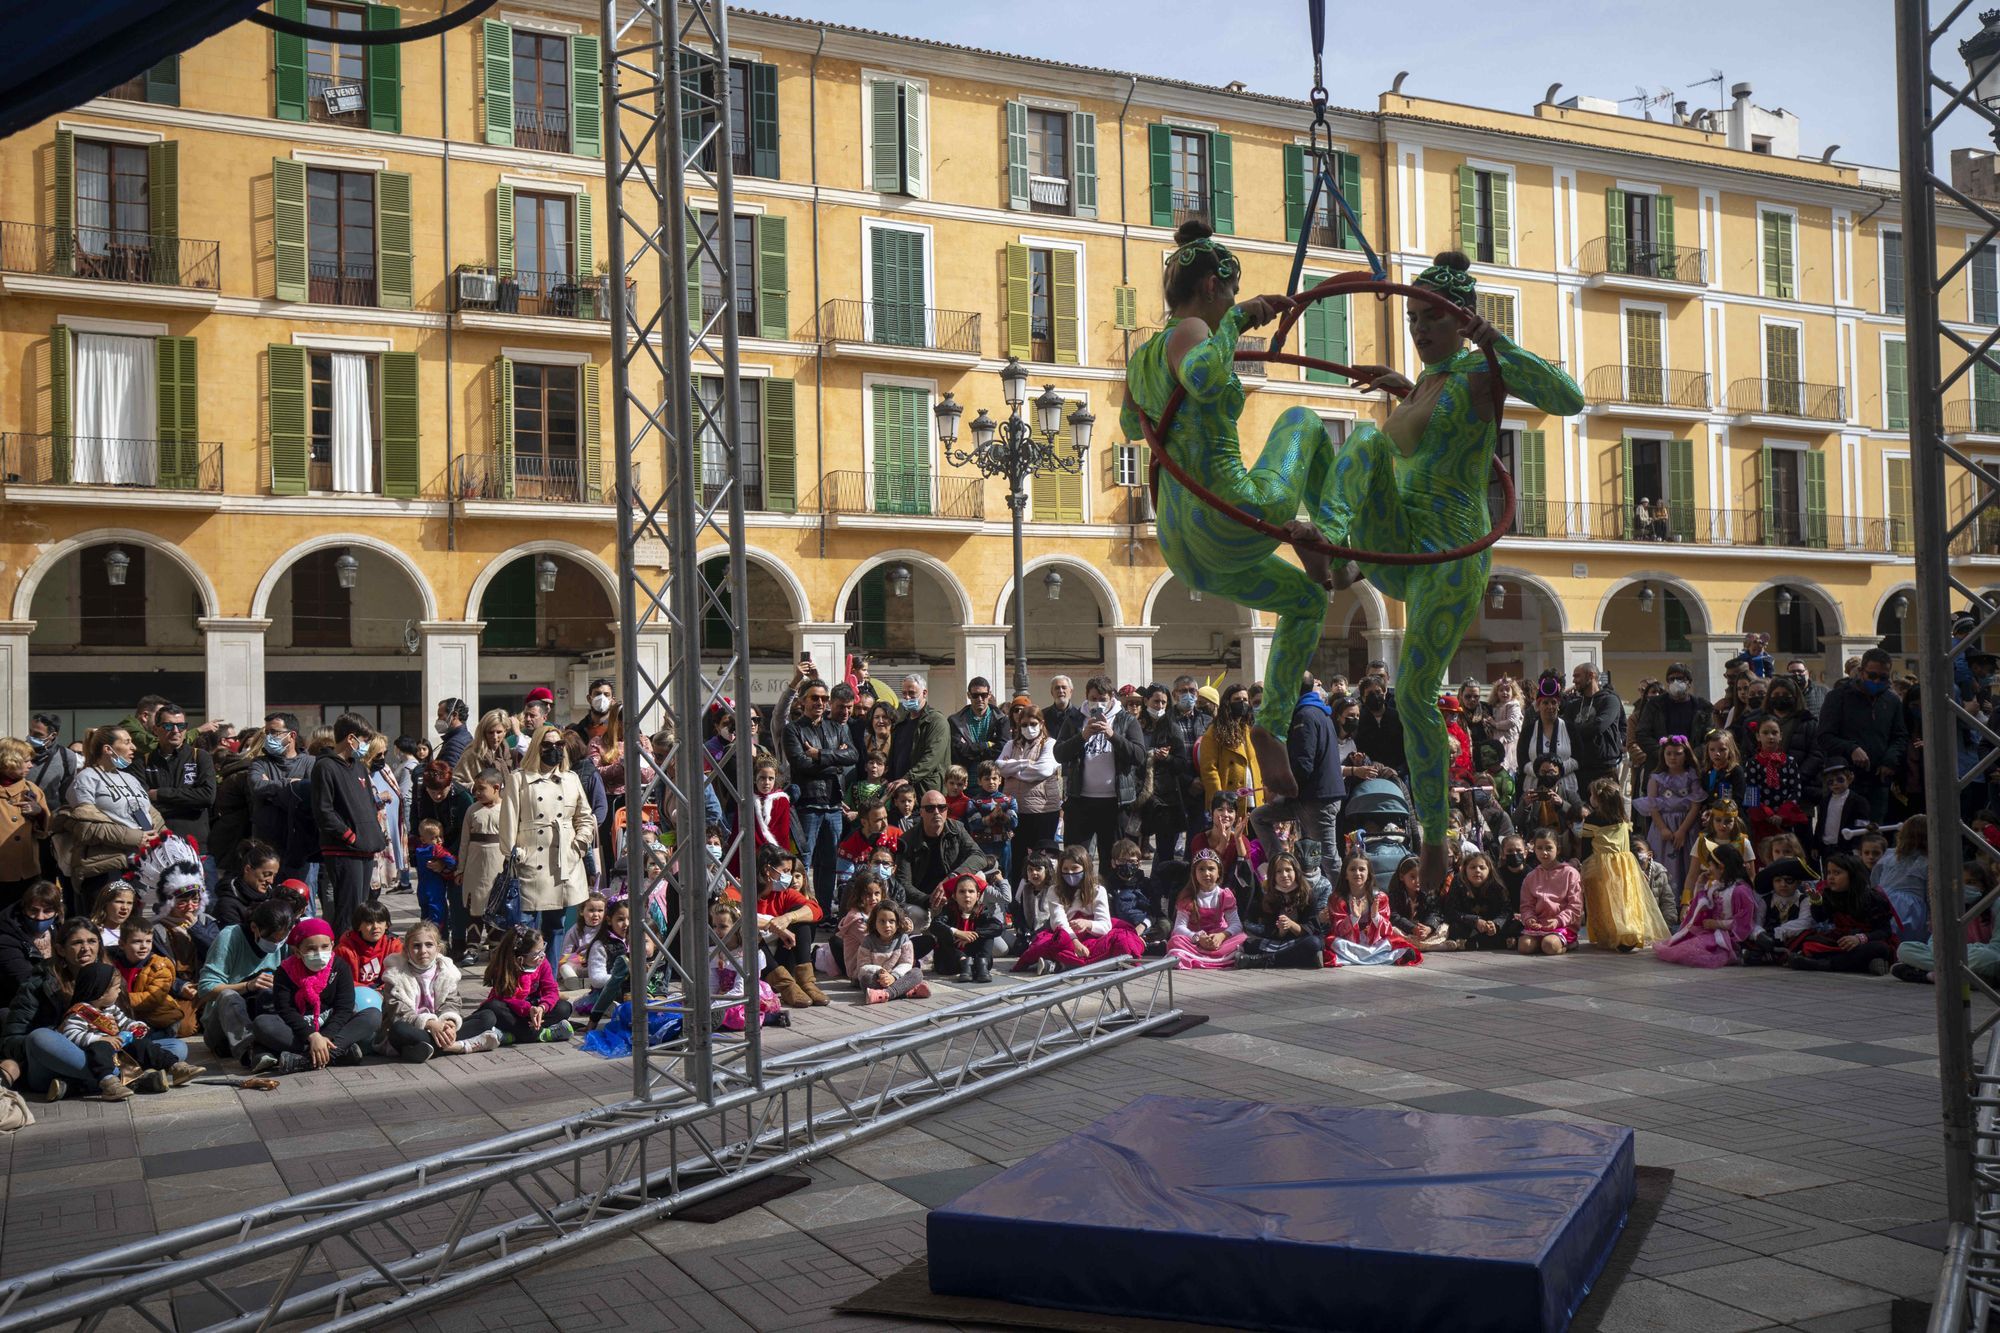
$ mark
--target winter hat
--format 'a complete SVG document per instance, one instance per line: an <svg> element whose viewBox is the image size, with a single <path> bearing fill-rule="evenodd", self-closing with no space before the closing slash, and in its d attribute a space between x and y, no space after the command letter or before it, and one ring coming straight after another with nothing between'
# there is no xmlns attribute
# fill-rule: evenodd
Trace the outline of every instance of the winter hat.
<svg viewBox="0 0 2000 1333"><path fill-rule="evenodd" d="M287 938L287 946L294 950L302 948L304 941L315 936L324 936L330 939L334 938L335 933L329 922L321 918L309 917L298 920Z"/></svg>
<svg viewBox="0 0 2000 1333"><path fill-rule="evenodd" d="M553 704L554 700L553 692L547 687L538 686L529 691L525 699L526 703L540 702Z"/></svg>
<svg viewBox="0 0 2000 1333"><path fill-rule="evenodd" d="M1212 685L1204 684L1196 692L1199 698L1219 709L1221 698L1219 691Z"/></svg>

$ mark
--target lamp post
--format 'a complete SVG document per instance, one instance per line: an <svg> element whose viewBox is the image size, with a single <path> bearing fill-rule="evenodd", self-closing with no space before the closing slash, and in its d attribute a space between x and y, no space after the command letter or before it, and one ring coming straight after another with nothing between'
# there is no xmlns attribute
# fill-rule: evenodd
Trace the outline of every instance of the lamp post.
<svg viewBox="0 0 2000 1333"><path fill-rule="evenodd" d="M1033 425L1021 415L1027 403L1027 369L1011 357L1001 373L1003 396L1010 413L1006 420L994 421L982 407L970 425L972 449L957 449L963 408L948 391L933 411L944 460L955 466L976 468L985 477L1004 477L1009 483L1008 504L1012 517L1015 670L1014 687L1018 694L1029 689L1025 628L1026 598L1023 565L1023 524L1028 501L1027 482L1036 475L1081 474L1086 459L1095 417L1082 406L1067 416L1074 446L1066 455L1055 447L1065 421L1062 396L1051 384L1032 402ZM1059 596L1060 580L1046 584L1051 598Z"/></svg>

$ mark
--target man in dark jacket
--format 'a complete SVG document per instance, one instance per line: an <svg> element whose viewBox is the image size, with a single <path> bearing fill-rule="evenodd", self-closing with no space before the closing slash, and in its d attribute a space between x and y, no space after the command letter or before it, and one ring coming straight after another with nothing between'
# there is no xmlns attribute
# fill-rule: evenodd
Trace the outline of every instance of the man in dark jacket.
<svg viewBox="0 0 2000 1333"><path fill-rule="evenodd" d="M471 744L472 737L467 726L469 707L463 699L448 698L439 705L434 728L440 739L436 756L454 768Z"/></svg>
<svg viewBox="0 0 2000 1333"><path fill-rule="evenodd" d="M948 876L962 869L980 869L987 860L962 822L949 818L947 800L941 791L926 791L919 798L919 824L903 834L897 845L897 868L894 892L919 930L927 923L932 893Z"/></svg>
<svg viewBox="0 0 2000 1333"><path fill-rule="evenodd" d="M1011 737L1010 725L1004 715L992 704L992 687L985 677L974 677L967 685L968 706L949 717L952 762L966 769L969 778L974 777L980 764L996 760Z"/></svg>
<svg viewBox="0 0 2000 1333"><path fill-rule="evenodd" d="M1055 675L1050 682L1050 702L1044 710L1043 719L1050 737L1060 739L1072 728L1081 729L1087 720L1085 713L1073 704L1073 683L1068 675Z"/></svg>
<svg viewBox="0 0 2000 1333"><path fill-rule="evenodd" d="M1137 798L1137 770L1147 757L1144 737L1137 721L1116 703L1114 683L1107 677L1097 676L1086 682L1087 706L1080 715L1084 721L1057 735L1054 756L1064 771L1064 836L1067 843L1094 847L1095 861L1099 867L1109 865L1111 850L1119 837L1119 812Z"/></svg>
<svg viewBox="0 0 2000 1333"><path fill-rule="evenodd" d="M1591 784L1601 778L1616 776L1624 754L1626 739L1626 721L1622 703L1611 690L1600 686L1598 670L1594 664L1586 662L1576 665L1572 677L1576 693L1575 701L1563 713L1577 767L1576 777L1579 790L1587 796Z"/></svg>
<svg viewBox="0 0 2000 1333"><path fill-rule="evenodd" d="M353 914L368 895L372 859L386 845L366 764L362 756L373 731L364 718L352 712L340 715L333 724L335 747L315 760L311 776L312 810L320 841L322 864L320 891L336 941L353 925Z"/></svg>
<svg viewBox="0 0 2000 1333"><path fill-rule="evenodd" d="M801 715L783 725L782 745L798 795L794 807L800 832L802 858L812 874L815 895L824 912L832 913L836 890L836 850L843 828L842 799L844 783L858 759L848 727L831 719L831 689L815 676L805 682L800 698Z"/></svg>
<svg viewBox="0 0 2000 1333"><path fill-rule="evenodd" d="M928 704L927 678L913 674L904 677L900 685L901 712L893 730L887 775L890 780L905 779L920 793L941 789L950 761L950 726L944 714Z"/></svg>
<svg viewBox="0 0 2000 1333"><path fill-rule="evenodd" d="M184 711L177 704L163 703L155 712L154 723L160 739L145 761L144 783L169 832L190 839L201 849L213 883L213 861L207 854L210 815L217 799L217 779L213 755L189 743Z"/></svg>
<svg viewBox="0 0 2000 1333"><path fill-rule="evenodd" d="M1854 788L1873 822L1881 822L1887 814L1890 782L1904 760L1908 744L1903 701L1889 689L1893 658L1878 646L1863 653L1859 679L1844 679L1830 689L1818 723L1818 743L1822 757L1829 763L1838 759L1854 769Z"/></svg>
<svg viewBox="0 0 2000 1333"><path fill-rule="evenodd" d="M274 712L266 716L262 731L245 735L240 753L221 764L216 814L211 826L211 837L223 877L235 874L240 867L239 844L251 835L282 849L286 833L284 813L268 807L268 798L286 783L309 776L313 760L297 753L297 721L290 713Z"/></svg>
<svg viewBox="0 0 2000 1333"><path fill-rule="evenodd" d="M34 755L26 778L42 791L51 812L63 809L68 788L81 766L81 757L60 741L61 719L54 713L37 713L31 718L26 735ZM60 882L64 881L54 855L54 840L44 838L41 842L41 873L43 878Z"/></svg>
<svg viewBox="0 0 2000 1333"><path fill-rule="evenodd" d="M1693 690L1691 669L1685 662L1675 662L1666 670L1664 691L1642 702L1633 721L1632 736L1640 752L1635 758L1648 774L1658 768L1660 740L1665 736L1676 735L1688 738L1691 755L1699 755L1703 739L1712 722L1712 705Z"/></svg>
<svg viewBox="0 0 2000 1333"><path fill-rule="evenodd" d="M1364 678L1361 694L1361 714L1353 735L1356 750L1365 755L1374 763L1392 768L1399 777L1407 779L1409 770L1406 754L1403 728L1398 711L1383 681L1372 675Z"/></svg>
<svg viewBox="0 0 2000 1333"><path fill-rule="evenodd" d="M1300 838L1319 844L1321 869L1331 878L1337 879L1340 861L1336 821L1345 790L1332 707L1308 674L1293 714L1285 746L1300 789L1294 798L1268 802L1251 811L1251 824L1262 847L1276 847L1273 826L1282 819L1297 822Z"/></svg>

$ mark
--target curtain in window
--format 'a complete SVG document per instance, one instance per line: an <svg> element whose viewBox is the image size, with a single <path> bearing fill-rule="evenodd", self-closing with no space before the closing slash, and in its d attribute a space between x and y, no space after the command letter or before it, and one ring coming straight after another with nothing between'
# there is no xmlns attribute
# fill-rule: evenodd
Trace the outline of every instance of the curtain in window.
<svg viewBox="0 0 2000 1333"><path fill-rule="evenodd" d="M102 143L84 142L76 145L76 176L87 186L75 190L76 226L80 248L87 254L102 255L108 251L112 221L111 178L108 147ZM87 185L92 180L103 183L103 195Z"/></svg>
<svg viewBox="0 0 2000 1333"><path fill-rule="evenodd" d="M79 484L156 485L158 468L156 343L153 338L78 333L75 338L73 481Z"/></svg>
<svg viewBox="0 0 2000 1333"><path fill-rule="evenodd" d="M368 356L335 352L331 357L333 402L332 423L332 489L339 493L373 493L372 408L369 391Z"/></svg>

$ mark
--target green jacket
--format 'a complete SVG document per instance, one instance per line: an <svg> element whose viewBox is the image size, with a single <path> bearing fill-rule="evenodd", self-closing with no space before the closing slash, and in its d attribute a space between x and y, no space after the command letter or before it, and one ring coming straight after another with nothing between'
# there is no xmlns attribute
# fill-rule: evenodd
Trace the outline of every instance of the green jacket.
<svg viewBox="0 0 2000 1333"><path fill-rule="evenodd" d="M889 778L905 778L917 789L919 796L928 791L941 790L944 777L951 763L950 730L948 719L941 711L927 705L912 715L906 715L895 724L891 744L891 761L888 767Z"/></svg>

